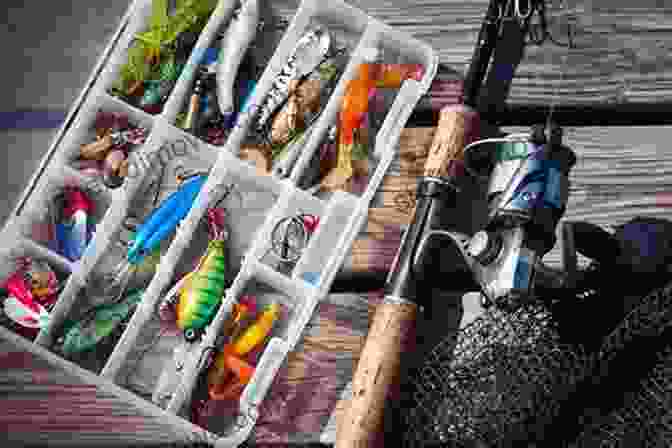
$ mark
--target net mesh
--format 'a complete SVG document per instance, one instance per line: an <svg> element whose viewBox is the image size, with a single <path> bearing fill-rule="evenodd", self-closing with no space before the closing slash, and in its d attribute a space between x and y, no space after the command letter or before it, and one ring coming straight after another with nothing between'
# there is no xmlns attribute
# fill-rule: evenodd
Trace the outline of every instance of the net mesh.
<svg viewBox="0 0 672 448"><path fill-rule="evenodd" d="M647 296L605 337L600 349L589 353L575 345L563 343L553 314L541 304L530 304L511 313L490 309L434 349L419 368L411 373L412 404L404 417L404 446L462 446L467 447L532 446L537 442L546 445L550 436L557 440L558 446L671 446L672 434L672 353L670 331L672 324L672 283ZM604 394L618 397L616 401L602 400ZM633 364L638 365L639 369L628 368ZM575 429L566 430L572 423Z"/></svg>

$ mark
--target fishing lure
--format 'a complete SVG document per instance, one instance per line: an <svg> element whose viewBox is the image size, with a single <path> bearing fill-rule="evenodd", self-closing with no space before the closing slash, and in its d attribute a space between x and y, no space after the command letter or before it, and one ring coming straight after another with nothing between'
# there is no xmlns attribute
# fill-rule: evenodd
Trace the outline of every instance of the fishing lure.
<svg viewBox="0 0 672 448"><path fill-rule="evenodd" d="M114 303L123 296L134 274L139 272L146 265L150 256L158 260L161 242L171 235L181 220L188 214L195 199L207 178L207 174L199 174L183 181L179 189L162 202L160 206L154 209L144 222L133 230L133 237L128 246L125 259L120 262L112 273L101 295L106 301L110 300ZM114 298L108 299L113 294Z"/></svg>
<svg viewBox="0 0 672 448"><path fill-rule="evenodd" d="M149 113L159 113L159 105L166 100L170 92L173 88L179 77L183 68L183 64L178 64L174 58L171 58L163 64L156 80L149 80L145 81L145 87L143 95L138 103L139 107Z"/></svg>
<svg viewBox="0 0 672 448"><path fill-rule="evenodd" d="M4 312L12 320L22 326L30 328L37 328L44 327L48 322L49 315L46 307L50 306L55 302L59 289L58 280L54 272L48 264L26 257L19 259L18 268L5 282L2 287L6 293L6 298L4 302Z"/></svg>
<svg viewBox="0 0 672 448"><path fill-rule="evenodd" d="M261 345L266 340L279 317L280 313L280 307L278 303L273 302L263 311L256 321L246 328L233 342L230 347L230 353L236 356L245 356ZM226 346L224 351L229 350Z"/></svg>
<svg viewBox="0 0 672 448"><path fill-rule="evenodd" d="M210 399L215 401L236 399L240 396L244 388L250 381L254 375L255 369L253 366L244 360L227 352L222 352L217 359L218 365L217 369L211 371L213 377L208 379L208 395ZM228 380L233 376L234 380Z"/></svg>
<svg viewBox="0 0 672 448"><path fill-rule="evenodd" d="M84 317L77 322L72 322L66 323L64 337L58 342L62 343L62 351L67 356L88 351L92 349L104 339L112 334L119 326L122 322L130 316L142 299L143 290L137 290L125 297L122 301L110 304L104 304L95 308Z"/></svg>
<svg viewBox="0 0 672 448"><path fill-rule="evenodd" d="M297 84L292 82L298 80L314 71L327 56L331 45L331 38L329 33L321 27L315 27L303 35L296 45L286 64L277 77L261 108L256 126L258 132L262 132L274 113L292 93Z"/></svg>
<svg viewBox="0 0 672 448"><path fill-rule="evenodd" d="M24 276L26 284L30 289L34 297L43 302L49 302L54 299L59 289L58 280L55 273L47 263L40 261L27 258L24 262L25 269Z"/></svg>
<svg viewBox="0 0 672 448"><path fill-rule="evenodd" d="M82 256L92 237L92 224L89 219L94 207L90 198L82 191L73 187L68 187L64 189L62 197L63 203L63 207L61 211L61 222L56 224L56 234L61 254L71 261L78 261Z"/></svg>
<svg viewBox="0 0 672 448"><path fill-rule="evenodd" d="M375 86L379 88L400 88L402 84L405 80L412 79L417 81L421 81L424 75L424 66L421 64L393 64L371 63L364 63L364 65L371 65L375 80Z"/></svg>
<svg viewBox="0 0 672 448"><path fill-rule="evenodd" d="M360 64L358 72L358 76L349 82L346 88L339 117L340 124L337 163L336 167L332 170L322 182L322 186L328 190L341 188L353 177L353 170L352 161L356 130L360 128L368 110L370 98L375 92L375 86L376 82L374 64Z"/></svg>
<svg viewBox="0 0 672 448"><path fill-rule="evenodd" d="M49 314L45 307L38 303L34 302L29 305L25 302L13 296L5 297L3 307L5 315L11 320L23 327L30 328L44 328L48 325L49 319Z"/></svg>
<svg viewBox="0 0 672 448"><path fill-rule="evenodd" d="M152 64L160 60L162 52L183 33L195 27L200 22L204 22L217 5L218 0L176 0L175 14L168 16L168 0L153 0L152 11L152 16L150 20L150 30L137 34L136 38L144 48L146 61Z"/></svg>
<svg viewBox="0 0 672 448"><path fill-rule="evenodd" d="M198 77L195 82L192 94L190 98L186 117L185 118L184 128L193 134L195 134L199 123L202 101L202 95L204 94L205 86L204 88L205 82L203 77Z"/></svg>
<svg viewBox="0 0 672 448"><path fill-rule="evenodd" d="M219 63L217 69L217 96L220 110L227 123L231 121L235 112L234 93L234 83L245 54L248 48L254 39L259 25L259 0L244 0L239 10L235 12L224 37L219 55Z"/></svg>
<svg viewBox="0 0 672 448"><path fill-rule="evenodd" d="M176 0L175 13L168 16L168 0L153 0L149 30L138 34L133 44L129 49L127 62L121 67L119 81L113 89L120 93L122 97L130 97L136 95L156 71L157 66L161 60L171 60L174 55L185 62L188 55L184 43L180 39L187 34L197 34L192 32L204 26L207 19L217 5L217 0ZM189 47L193 47L196 41L197 36L191 40ZM157 93L152 92L151 96L156 99ZM148 108L156 108L156 106L144 106ZM165 91L162 87L163 94L159 96L165 95ZM166 80L165 76L160 78Z"/></svg>
<svg viewBox="0 0 672 448"><path fill-rule="evenodd" d="M370 103L378 88L399 88L404 80L411 79L422 79L424 67L418 64L392 64L364 63L358 67L358 76L348 83L339 114L339 136L336 166L331 170L323 180L321 187L327 190L332 190L345 187L353 177L356 171L366 171L366 160L368 156L367 144L362 144L360 132L367 118ZM360 164L365 166L361 170Z"/></svg>
<svg viewBox="0 0 672 448"><path fill-rule="evenodd" d="M80 158L88 160L103 160L109 152L116 149L125 150L132 145L140 145L144 143L149 133L148 129L141 127L131 127L122 131L111 132L98 139L93 142L87 144L83 144L80 149Z"/></svg>
<svg viewBox="0 0 672 448"><path fill-rule="evenodd" d="M168 197L159 207L155 209L139 228L127 253L127 262L131 264L137 264L148 254L157 248L163 240L173 232L181 220L185 218L208 176L202 173L184 181L179 189Z"/></svg>
<svg viewBox="0 0 672 448"><path fill-rule="evenodd" d="M176 311L177 317L177 326L184 331L185 339L189 342L195 341L214 314L222 299L227 283L226 246L227 235L221 214L218 214L218 209L210 208L208 212L208 220L211 236L206 252L199 262L195 270L190 273L180 290Z"/></svg>
<svg viewBox="0 0 672 448"><path fill-rule="evenodd" d="M292 269L306 247L310 238L319 224L319 217L311 214L301 214L294 216L288 216L279 220L274 227L271 233L271 246L266 254L272 252L279 261L278 269L282 272L288 274Z"/></svg>
<svg viewBox="0 0 672 448"><path fill-rule="evenodd" d="M235 398L249 382L254 372L254 367L247 363L242 358L260 346L266 341L280 314L280 306L273 301L261 314L254 323L249 326L237 337L231 336L233 342L225 345L215 359L213 364L208 373L208 390L210 398L214 400L219 400ZM233 382L228 381L232 375L236 378Z"/></svg>
<svg viewBox="0 0 672 448"><path fill-rule="evenodd" d="M23 269L19 269L9 277L2 288L7 291L9 297L5 301L5 313L13 320L21 325L30 327L39 326L39 319L46 311L42 305L36 300L30 287L26 282Z"/></svg>

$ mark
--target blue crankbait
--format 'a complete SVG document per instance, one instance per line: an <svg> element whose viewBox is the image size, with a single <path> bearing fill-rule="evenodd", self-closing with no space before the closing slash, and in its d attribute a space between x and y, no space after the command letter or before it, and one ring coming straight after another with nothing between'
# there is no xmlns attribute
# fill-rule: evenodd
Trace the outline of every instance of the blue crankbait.
<svg viewBox="0 0 672 448"><path fill-rule="evenodd" d="M131 264L137 264L160 245L160 243L174 231L181 220L185 218L207 178L207 175L198 175L185 181L178 191L172 194L156 209L150 215L138 229L132 244L127 253L127 261Z"/></svg>

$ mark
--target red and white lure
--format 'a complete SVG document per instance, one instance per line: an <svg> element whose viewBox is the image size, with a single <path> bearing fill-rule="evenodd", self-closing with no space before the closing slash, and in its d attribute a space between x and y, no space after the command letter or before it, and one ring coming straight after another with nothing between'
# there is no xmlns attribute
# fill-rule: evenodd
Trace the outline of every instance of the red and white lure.
<svg viewBox="0 0 672 448"><path fill-rule="evenodd" d="M2 287L8 292L8 297L4 300L3 309L8 318L21 326L29 328L42 328L47 325L49 317L47 309L56 301L58 290L58 281L52 269L45 263L33 260L27 257L18 259L18 269L8 278Z"/></svg>

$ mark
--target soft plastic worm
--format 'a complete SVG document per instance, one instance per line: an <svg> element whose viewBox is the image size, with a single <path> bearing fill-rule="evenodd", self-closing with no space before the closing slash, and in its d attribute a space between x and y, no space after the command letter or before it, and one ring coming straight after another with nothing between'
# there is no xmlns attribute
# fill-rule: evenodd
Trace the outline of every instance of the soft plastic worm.
<svg viewBox="0 0 672 448"><path fill-rule="evenodd" d="M254 39L259 25L259 7L258 0L246 0L241 7L240 11L231 21L222 44L220 52L216 78L217 90L217 95L220 111L224 116L228 123L235 112L234 99L234 84L239 67L248 48Z"/></svg>

